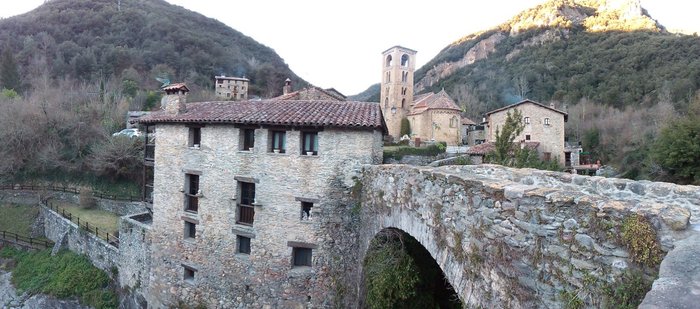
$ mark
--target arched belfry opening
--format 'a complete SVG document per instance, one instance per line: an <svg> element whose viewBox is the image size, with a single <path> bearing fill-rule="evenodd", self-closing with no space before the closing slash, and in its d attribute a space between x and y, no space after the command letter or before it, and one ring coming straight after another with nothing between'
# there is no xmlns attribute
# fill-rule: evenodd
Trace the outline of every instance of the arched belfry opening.
<svg viewBox="0 0 700 309"><path fill-rule="evenodd" d="M386 228L377 233L370 243L363 264L360 308L462 308L462 304L456 292L435 260L427 250L419 241L404 231L394 228Z"/></svg>
<svg viewBox="0 0 700 309"><path fill-rule="evenodd" d="M386 58L386 62L385 66L388 67L392 65L393 63L391 54L390 56L389 54Z"/></svg>
<svg viewBox="0 0 700 309"><path fill-rule="evenodd" d="M409 61L410 57L406 54L403 54L401 58L401 66L404 67L408 67L409 65Z"/></svg>

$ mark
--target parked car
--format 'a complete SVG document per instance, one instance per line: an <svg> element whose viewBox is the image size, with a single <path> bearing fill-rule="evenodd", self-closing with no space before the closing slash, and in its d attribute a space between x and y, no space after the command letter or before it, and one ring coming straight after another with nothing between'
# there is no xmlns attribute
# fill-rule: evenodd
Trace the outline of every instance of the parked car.
<svg viewBox="0 0 700 309"><path fill-rule="evenodd" d="M139 129L135 128L127 128L129 129L124 129L118 132L112 134L114 135L111 136L121 136L136 137L140 137L142 133Z"/></svg>

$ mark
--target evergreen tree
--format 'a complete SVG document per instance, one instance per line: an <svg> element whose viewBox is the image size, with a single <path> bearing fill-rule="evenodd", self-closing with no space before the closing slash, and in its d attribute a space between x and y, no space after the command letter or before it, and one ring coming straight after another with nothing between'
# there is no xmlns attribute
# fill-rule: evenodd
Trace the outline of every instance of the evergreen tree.
<svg viewBox="0 0 700 309"><path fill-rule="evenodd" d="M5 47L0 60L0 86L5 89L14 90L18 92L21 90L21 83L20 76L17 65L13 56L10 47Z"/></svg>

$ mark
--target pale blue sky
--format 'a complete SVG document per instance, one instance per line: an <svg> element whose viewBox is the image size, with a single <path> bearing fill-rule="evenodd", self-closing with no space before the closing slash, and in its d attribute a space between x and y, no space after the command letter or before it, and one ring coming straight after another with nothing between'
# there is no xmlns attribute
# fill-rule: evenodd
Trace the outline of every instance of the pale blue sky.
<svg viewBox="0 0 700 309"><path fill-rule="evenodd" d="M449 0L411 1L401 0L356 0L350 1L304 0L300 1L262 0L230 1L218 0L167 0L167 1L216 19L274 49L290 66L293 71L311 83L324 88L334 87L348 96L357 93L381 79L381 51L395 45L401 45L418 51L416 65L421 66L432 58L444 47L463 36L498 25L521 11L543 2L543 0L491 0L487 1ZM651 16L670 29L681 29L691 32L700 32L700 2L684 0L642 0L642 6L648 10ZM0 17L8 17L26 12L42 4L44 0L3 0Z"/></svg>

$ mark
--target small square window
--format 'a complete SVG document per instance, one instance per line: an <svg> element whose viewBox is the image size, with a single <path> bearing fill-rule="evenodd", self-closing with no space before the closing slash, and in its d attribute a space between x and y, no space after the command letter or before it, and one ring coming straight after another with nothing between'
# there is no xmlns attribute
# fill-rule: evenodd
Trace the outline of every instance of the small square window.
<svg viewBox="0 0 700 309"><path fill-rule="evenodd" d="M530 136L529 134L525 136L525 140L527 140L527 141L531 140L531 134Z"/></svg>
<svg viewBox="0 0 700 309"><path fill-rule="evenodd" d="M197 148L200 147L201 143L201 128L197 127L190 127L189 129L189 133L188 146Z"/></svg>
<svg viewBox="0 0 700 309"><path fill-rule="evenodd" d="M191 222L185 221L184 224L184 235L185 239L194 239L196 236L196 224Z"/></svg>
<svg viewBox="0 0 700 309"><path fill-rule="evenodd" d="M250 245L251 238L243 236L238 235L237 238L237 253L244 254L250 254L251 252L251 243Z"/></svg>
<svg viewBox="0 0 700 309"><path fill-rule="evenodd" d="M183 267L184 271L184 275L183 277L184 281L191 283L194 283L195 278L196 270L190 267L184 266Z"/></svg>
<svg viewBox="0 0 700 309"><path fill-rule="evenodd" d="M312 248L293 247L292 265L295 267L304 266L312 266Z"/></svg>
<svg viewBox="0 0 700 309"><path fill-rule="evenodd" d="M318 132L302 132L302 155L307 154L319 155L318 154Z"/></svg>
<svg viewBox="0 0 700 309"><path fill-rule="evenodd" d="M301 215L300 219L303 220L310 220L311 218L311 211L313 207L313 203L309 202L301 202Z"/></svg>
<svg viewBox="0 0 700 309"><path fill-rule="evenodd" d="M254 146L255 134L255 130L253 129L243 129L241 130L242 138L242 147L241 149L245 151L250 151Z"/></svg>
<svg viewBox="0 0 700 309"><path fill-rule="evenodd" d="M285 153L286 151L286 132L284 131L271 131L271 149L270 151L274 152Z"/></svg>
<svg viewBox="0 0 700 309"><path fill-rule="evenodd" d="M543 156L544 161L550 161L551 159L551 153L549 152L545 152L544 151Z"/></svg>
<svg viewBox="0 0 700 309"><path fill-rule="evenodd" d="M548 118L544 118L544 125L550 125L550 119Z"/></svg>

